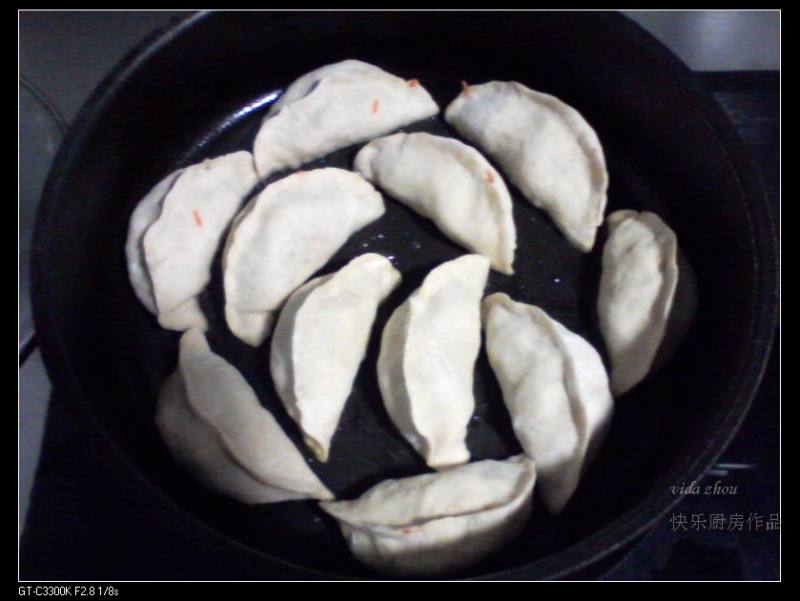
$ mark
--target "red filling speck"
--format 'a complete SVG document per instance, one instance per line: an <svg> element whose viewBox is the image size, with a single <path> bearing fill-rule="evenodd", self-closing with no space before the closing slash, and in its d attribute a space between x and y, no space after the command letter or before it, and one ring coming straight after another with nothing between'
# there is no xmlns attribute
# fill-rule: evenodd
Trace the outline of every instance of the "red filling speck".
<svg viewBox="0 0 800 601"><path fill-rule="evenodd" d="M202 217L201 216L197 210L194 210L193 213L194 220L197 225L197 226L202 227L203 225Z"/></svg>
<svg viewBox="0 0 800 601"><path fill-rule="evenodd" d="M378 113L380 105L380 103L379 99L374 99L372 103L371 112L374 114Z"/></svg>

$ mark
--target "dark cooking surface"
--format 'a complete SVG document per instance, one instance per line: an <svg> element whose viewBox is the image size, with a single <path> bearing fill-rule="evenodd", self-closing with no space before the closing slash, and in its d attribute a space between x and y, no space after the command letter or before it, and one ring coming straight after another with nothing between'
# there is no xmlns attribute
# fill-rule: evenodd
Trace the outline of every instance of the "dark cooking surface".
<svg viewBox="0 0 800 601"><path fill-rule="evenodd" d="M286 566L275 567L262 558L190 522L183 513L158 501L152 492L127 476L97 437L86 435L91 432L82 409L66 398L57 395L52 400L40 467L27 527L22 540L21 578L189 579L242 578L282 578L301 577ZM635 548L621 565L609 572L609 577L634 577L774 578L777 574L777 534L723 538L710 531L702 540L674 545L681 533L662 532L654 549L651 537L666 525L660 522L640 547L654 550L637 557ZM751 147L773 201L777 204L777 96L775 80L744 75L725 79L714 75L708 79ZM775 360L744 429L726 455L735 461L758 464L755 471L736 477L745 491L742 496L729 501L731 511L759 511L766 514L777 511L777 463L775 454L753 441L768 440L777 445L777 419L767 419L776 416L777 392L774 382L777 372ZM678 509L709 500L688 499ZM705 559L724 556L726 561L703 561L705 548ZM665 565L648 565L648 560L661 561ZM697 565L705 566L705 570L691 571ZM587 573L586 578L601 575Z"/></svg>

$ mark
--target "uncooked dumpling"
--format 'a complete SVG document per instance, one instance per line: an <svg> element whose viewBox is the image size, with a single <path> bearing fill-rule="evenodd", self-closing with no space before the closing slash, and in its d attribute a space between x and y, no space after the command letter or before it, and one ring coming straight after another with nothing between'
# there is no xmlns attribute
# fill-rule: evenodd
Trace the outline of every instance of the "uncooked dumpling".
<svg viewBox="0 0 800 601"><path fill-rule="evenodd" d="M397 128L432 116L439 112L439 107L417 80L406 81L369 64L354 60L348 60L317 69L296 80L275 104L266 116L256 137L253 153L259 175L264 178L283 170L296 167L338 149L388 133Z"/></svg>
<svg viewBox="0 0 800 601"><path fill-rule="evenodd" d="M364 358L371 330L378 306L399 283L402 277L386 258L377 254L364 254L354 259L337 272L310 280L292 294L281 311L271 343L270 368L276 389L288 412L301 428L307 444L321 462L327 461L331 441L360 364Z"/></svg>
<svg viewBox="0 0 800 601"><path fill-rule="evenodd" d="M497 172L477 150L457 140L423 133L399 133L370 142L356 156L355 169L370 181L423 216L431 219L452 240L471 251L489 258L494 269L506 274L513 274L513 263L516 244L516 232L513 220L511 199L504 182Z"/></svg>
<svg viewBox="0 0 800 601"><path fill-rule="evenodd" d="M654 213L620 210L608 215L609 236L603 249L602 270L598 300L598 319L612 365L611 388L615 396L622 395L645 378L651 367L664 338L672 307L678 281L677 242L674 232Z"/></svg>
<svg viewBox="0 0 800 601"><path fill-rule="evenodd" d="M572 244L583 251L589 251L594 243L597 228L602 224L605 207L608 179L602 147L594 130L577 111L555 97L532 90L519 83L494 81L485 84L468 86L446 109L445 118L463 136L474 143L496 161L508 177L535 206L545 210Z"/></svg>
<svg viewBox="0 0 800 601"><path fill-rule="evenodd" d="M334 497L310 469L297 449L269 412L261 406L253 390L236 368L211 351L202 331L192 328L183 334L180 345L179 367L165 383L159 398L156 421L165 442L176 460L200 480L216 491L250 504L267 503L306 498L328 500Z"/></svg>
<svg viewBox="0 0 800 601"><path fill-rule="evenodd" d="M241 203L257 181L251 153L242 151L210 159L176 172L164 179L143 199L132 215L126 249L130 278L138 296L145 306L156 314L161 327L180 331L193 327L205 328L206 321L196 299L209 282L211 264L222 236Z"/></svg>
<svg viewBox="0 0 800 601"><path fill-rule="evenodd" d="M223 256L226 321L231 331L243 341L257 347L271 331L274 315L291 293L326 263L354 232L380 217L385 211L382 197L370 184L357 174L336 168L327 168L296 173L271 184L249 203L231 229Z"/></svg>
<svg viewBox="0 0 800 601"><path fill-rule="evenodd" d="M275 116L283 107L307 96L322 79L330 75L339 74L360 75L358 74L375 75L385 73L379 67L356 59L348 59L335 63L329 64L311 71L298 78L291 84L286 89L270 107L267 116Z"/></svg>
<svg viewBox="0 0 800 601"><path fill-rule="evenodd" d="M481 255L466 255L445 263L432 270L418 289L392 314L384 329L377 368L379 384L385 407L399 431L433 468L443 468L468 462L470 454L465 443L467 426L474 409L473 380L474 365L480 348L480 302L488 275L489 260Z"/></svg>
<svg viewBox="0 0 800 601"><path fill-rule="evenodd" d="M350 549L357 559L377 570L398 575L432 575L464 568L477 562L516 537L529 517L532 502L531 497L536 477L535 463L522 454L502 461L486 460L456 467L442 472L383 482L370 489L356 501L322 502L320 506L337 520Z"/></svg>
<svg viewBox="0 0 800 601"><path fill-rule="evenodd" d="M511 300L506 294L496 293L485 298L483 306L487 351L490 363L500 384L505 402L511 416L515 433L526 454L536 462L542 497L550 513L559 513L575 491L584 468L593 457L607 429L613 410L607 375L600 356L588 342L551 318L540 308Z"/></svg>
<svg viewBox="0 0 800 601"><path fill-rule="evenodd" d="M163 201L172 186L183 170L179 169L166 177L153 187L147 195L140 200L133 212L129 224L128 235L125 248L129 278L136 295L145 307L156 316L158 311L153 293L151 281L147 269L142 241L145 233L160 214Z"/></svg>

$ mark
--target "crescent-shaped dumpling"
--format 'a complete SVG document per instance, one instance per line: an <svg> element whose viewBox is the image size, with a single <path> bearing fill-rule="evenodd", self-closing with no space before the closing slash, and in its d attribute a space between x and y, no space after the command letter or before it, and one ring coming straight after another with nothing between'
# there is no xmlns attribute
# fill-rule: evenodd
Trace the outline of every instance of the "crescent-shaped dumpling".
<svg viewBox="0 0 800 601"><path fill-rule="evenodd" d="M385 211L382 197L370 184L357 174L337 168L324 168L290 175L269 185L245 207L232 226L223 255L223 271L226 320L231 331L244 342L253 346L259 346L271 331L274 315L291 293L326 263L354 232L380 217Z"/></svg>
<svg viewBox="0 0 800 601"><path fill-rule="evenodd" d="M147 269L142 242L146 231L160 215L163 201L172 186L183 170L179 169L167 176L152 188L145 197L141 199L135 208L130 219L127 239L125 249L129 278L135 293L139 300L152 314L157 315L158 311L153 293L151 281Z"/></svg>
<svg viewBox="0 0 800 601"><path fill-rule="evenodd" d="M130 220L126 250L130 278L137 295L146 307L156 314L161 327L181 331L193 327L205 328L206 321L196 299L209 282L211 263L225 231L244 198L257 182L251 154L244 150L204 161L173 173L159 183L140 201Z"/></svg>
<svg viewBox="0 0 800 601"><path fill-rule="evenodd" d="M453 241L473 252L488 257L494 270L513 275L513 263L516 244L516 232L513 220L511 198L503 180L497 172L477 150L455 139L431 135L427 133L399 133L369 142L355 158L355 169L371 182L424 217L430 218Z"/></svg>
<svg viewBox="0 0 800 601"><path fill-rule="evenodd" d="M374 75L385 73L380 67L355 59L347 59L342 61L326 65L313 70L300 77L290 84L274 103L270 106L267 116L274 116L284 107L308 95L323 78L333 74L342 74L357 75L361 74Z"/></svg>
<svg viewBox="0 0 800 601"><path fill-rule="evenodd" d="M654 213L620 210L608 215L609 236L603 249L602 270L598 300L598 315L600 328L605 340L611 363L611 388L615 396L623 394L644 379L650 370L665 336L678 282L678 248L675 233Z"/></svg>
<svg viewBox="0 0 800 601"><path fill-rule="evenodd" d="M495 81L483 84L466 86L462 92L446 109L445 118L459 133L482 149L502 168L512 183L517 186L524 196L537 207L545 210L572 244L583 251L591 250L605 210L608 179L603 151L596 133L576 110L555 97L532 90L519 83Z"/></svg>
<svg viewBox="0 0 800 601"><path fill-rule="evenodd" d="M242 375L229 363L211 351L202 330L192 329L183 334L180 344L179 367L163 386L159 399L156 422L164 440L177 462L212 489L247 503L269 503L302 498L329 499L334 497L310 469L297 449L270 413L261 406L254 392Z"/></svg>
<svg viewBox="0 0 800 601"><path fill-rule="evenodd" d="M327 461L331 441L360 364L364 357L378 306L400 282L401 276L388 259L380 255L371 253L358 256L335 273L316 278L303 285L290 296L280 313L271 343L270 368L275 387L288 412L302 429L306 443L320 461Z"/></svg>
<svg viewBox="0 0 800 601"><path fill-rule="evenodd" d="M379 385L385 406L396 427L411 445L423 456L430 467L443 468L467 462L470 456L466 444L467 425L474 410L473 373L481 342L480 327L480 304L489 271L489 260L481 255L466 255L442 264L429 273L422 284L392 315L384 328L377 367Z"/></svg>
<svg viewBox="0 0 800 601"><path fill-rule="evenodd" d="M354 501L322 502L321 507L336 519L351 551L357 559L379 571L401 575L434 575L467 567L484 558L517 536L530 515L532 492L536 478L535 463L522 454L502 461L486 460L460 466L441 472L381 482Z"/></svg>
<svg viewBox="0 0 800 601"><path fill-rule="evenodd" d="M256 137L253 151L259 175L264 178L283 170L296 167L341 148L388 133L397 128L433 116L439 112L439 107L417 80L406 81L372 65L354 60L345 61L322 67L303 76L293 83L267 114Z"/></svg>
<svg viewBox="0 0 800 601"><path fill-rule="evenodd" d="M506 294L498 293L486 297L483 302L483 312L489 361L499 381L505 403L511 416L515 433L526 454L536 462L542 497L550 513L560 513L574 492L584 468L593 457L607 429L613 410L607 375L600 356L588 342L551 318L540 308L511 300Z"/></svg>

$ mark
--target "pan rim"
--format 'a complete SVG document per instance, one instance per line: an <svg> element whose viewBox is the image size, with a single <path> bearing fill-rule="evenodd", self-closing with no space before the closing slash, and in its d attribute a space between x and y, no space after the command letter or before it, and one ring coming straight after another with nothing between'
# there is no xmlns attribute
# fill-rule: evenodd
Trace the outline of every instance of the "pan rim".
<svg viewBox="0 0 800 601"><path fill-rule="evenodd" d="M777 321L777 253L774 221L763 190L742 142L730 121L696 75L655 38L622 14L592 13L621 35L625 35L655 62L705 118L732 171L738 178L738 186L745 201L750 229L750 240L758 266L754 305L747 325L753 341L745 357L744 366L732 388L736 393L718 430L686 471L686 479L699 479L728 445L744 420L765 370ZM196 516L164 492L138 467L95 414L77 376L70 365L69 353L55 332L55 312L49 309L46 289L47 239L48 223L58 211L63 184L81 151L81 147L107 105L114 100L119 85L152 56L187 31L215 13L204 11L181 15L140 42L103 80L84 105L64 139L49 174L37 215L32 256L32 302L37 335L46 368L59 392L79 401L106 445L129 471L150 490L192 521L214 535L280 565L318 577L336 579L348 577L284 560L236 539ZM475 576L470 579L559 578L593 564L628 543L681 501L682 496L673 496L666 490L643 499L640 504L584 539L554 554L514 568Z"/></svg>

